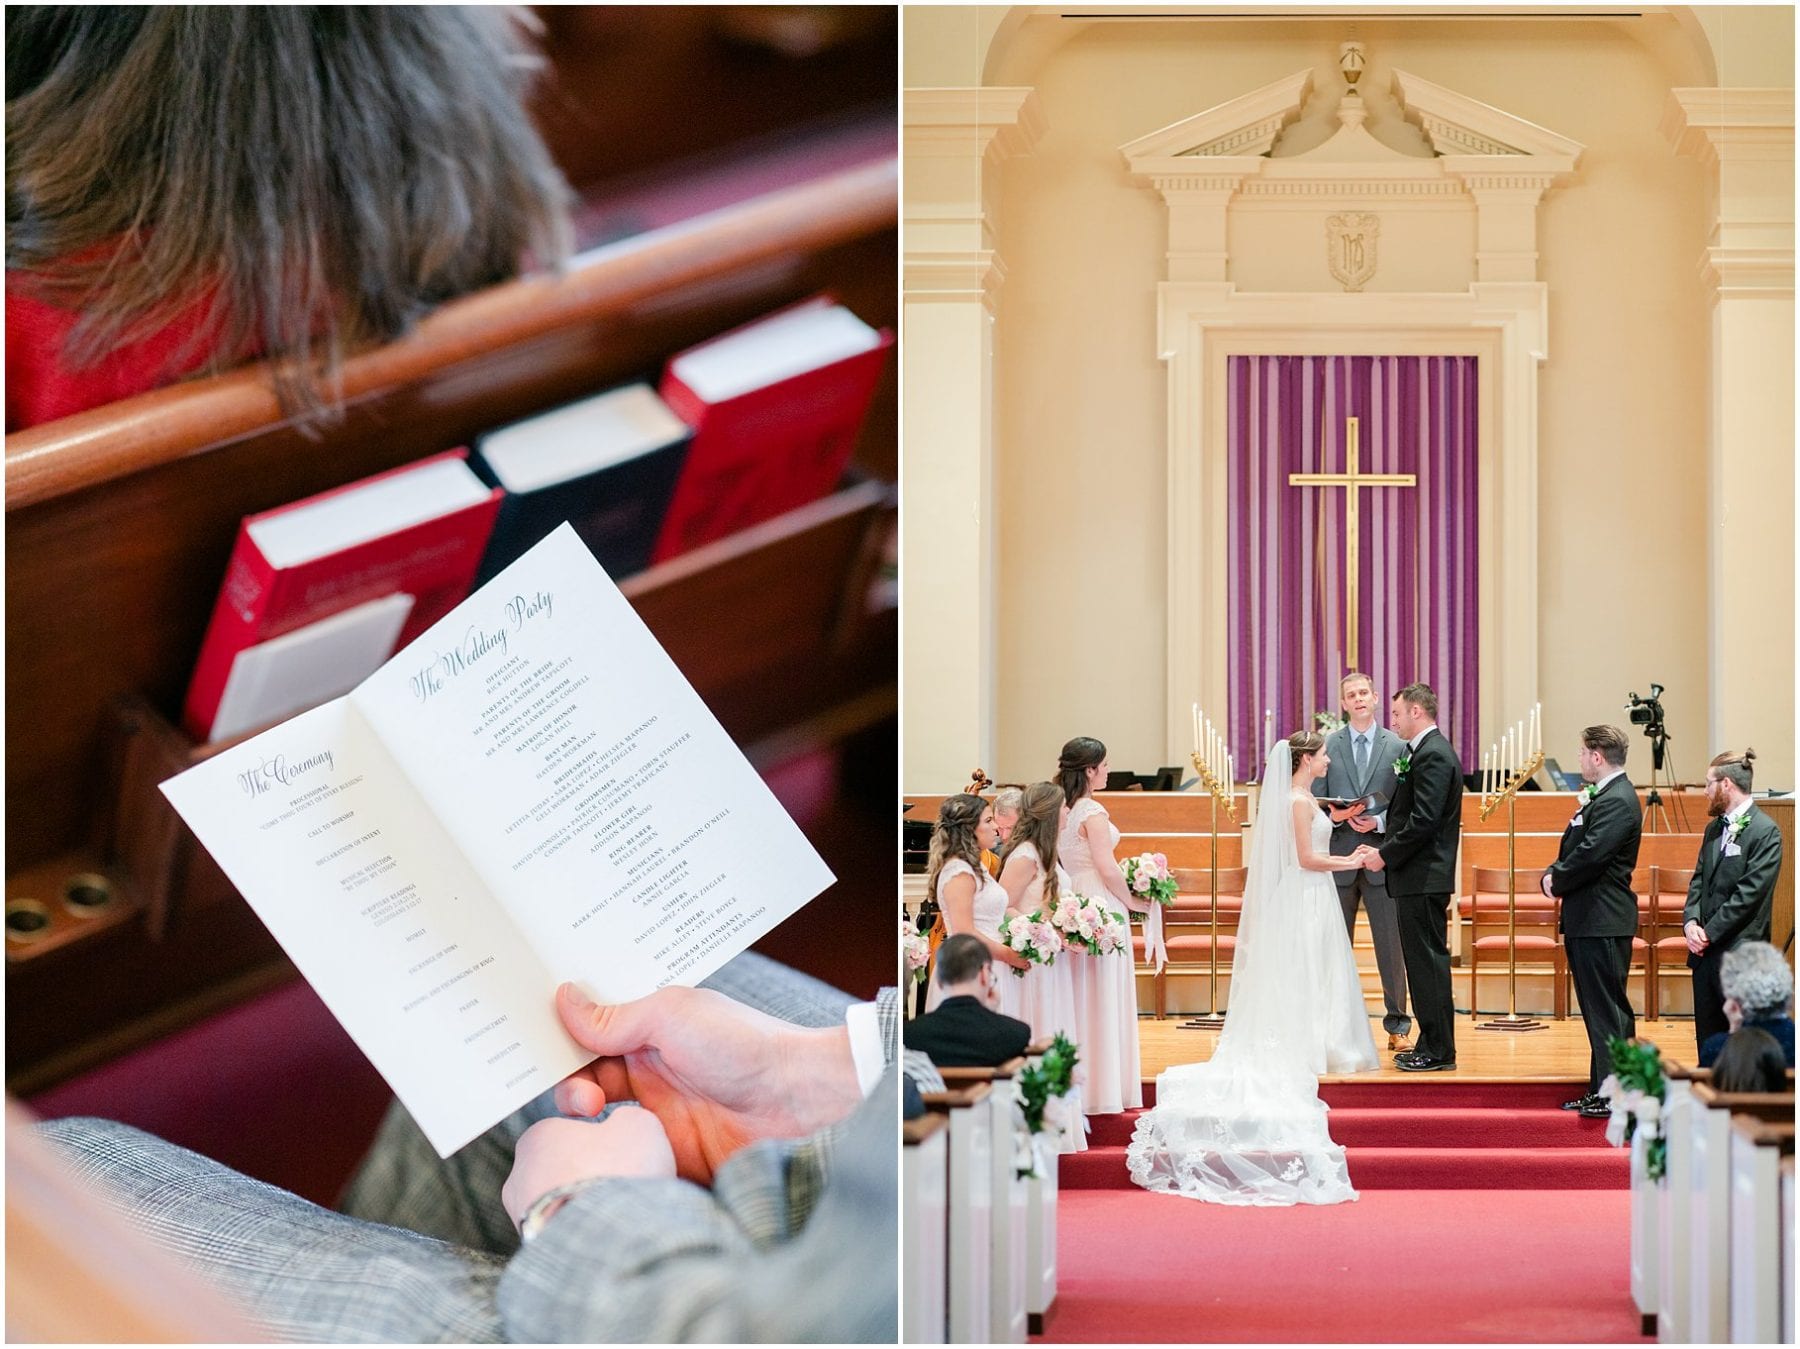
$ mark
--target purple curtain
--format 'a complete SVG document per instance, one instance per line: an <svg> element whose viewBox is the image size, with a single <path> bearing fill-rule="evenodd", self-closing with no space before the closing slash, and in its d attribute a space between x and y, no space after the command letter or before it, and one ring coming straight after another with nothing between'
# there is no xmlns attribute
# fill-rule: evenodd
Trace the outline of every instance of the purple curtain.
<svg viewBox="0 0 1800 1349"><path fill-rule="evenodd" d="M1245 777L1262 771L1264 709L1273 711L1276 737L1311 724L1317 710L1340 715L1336 684L1345 671L1345 545L1347 496L1345 488L1289 485L1289 473L1346 471L1346 417L1360 418L1360 473L1414 473L1416 487L1361 487L1358 571L1359 669L1374 680L1385 725L1388 699L1405 684L1421 680L1437 691L1440 726L1469 766L1477 737L1478 642L1477 539L1477 366L1475 357L1242 356L1229 359L1229 737Z"/></svg>

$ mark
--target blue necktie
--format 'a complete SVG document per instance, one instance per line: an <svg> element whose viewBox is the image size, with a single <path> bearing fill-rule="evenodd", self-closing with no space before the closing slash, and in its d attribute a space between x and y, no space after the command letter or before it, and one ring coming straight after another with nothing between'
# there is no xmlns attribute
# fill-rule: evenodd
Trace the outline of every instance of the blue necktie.
<svg viewBox="0 0 1800 1349"><path fill-rule="evenodd" d="M1356 735L1354 753L1357 772L1357 780L1359 784L1366 779L1366 773L1368 753L1368 746L1367 733Z"/></svg>

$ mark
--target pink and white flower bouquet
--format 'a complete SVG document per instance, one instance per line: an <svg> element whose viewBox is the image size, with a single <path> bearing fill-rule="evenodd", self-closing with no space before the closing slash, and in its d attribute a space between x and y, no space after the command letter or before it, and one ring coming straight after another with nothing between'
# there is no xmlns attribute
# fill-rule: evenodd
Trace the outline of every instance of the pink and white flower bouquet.
<svg viewBox="0 0 1800 1349"><path fill-rule="evenodd" d="M1040 909L1027 914L1007 914L1000 924L1000 939L1013 951L1033 963L1046 966L1052 965L1065 944L1055 925L1045 917ZM1023 977L1025 971L1014 967L1014 976Z"/></svg>
<svg viewBox="0 0 1800 1349"><path fill-rule="evenodd" d="M1129 946L1129 930L1126 922L1101 900L1066 890L1059 895L1051 915L1051 920L1067 947L1096 955L1111 954Z"/></svg>
<svg viewBox="0 0 1800 1349"><path fill-rule="evenodd" d="M909 978L917 982L923 982L927 976L927 968L930 958L930 947L928 939L916 929L912 923L903 919L901 923L901 931L905 960L905 967Z"/></svg>
<svg viewBox="0 0 1800 1349"><path fill-rule="evenodd" d="M1177 892L1177 884L1172 876L1165 854L1146 852L1127 859L1122 866L1128 887L1134 895L1151 900L1164 907L1172 904Z"/></svg>

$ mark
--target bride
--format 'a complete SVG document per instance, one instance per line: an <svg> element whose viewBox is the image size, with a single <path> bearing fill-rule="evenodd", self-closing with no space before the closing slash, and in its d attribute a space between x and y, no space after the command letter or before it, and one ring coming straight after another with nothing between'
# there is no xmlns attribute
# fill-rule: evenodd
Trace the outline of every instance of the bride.
<svg viewBox="0 0 1800 1349"><path fill-rule="evenodd" d="M1354 1200L1342 1148L1331 1141L1317 1076L1374 1069L1379 1064L1359 979L1334 883L1327 873L1360 868L1368 848L1343 858L1329 855L1330 824L1310 789L1330 764L1320 735L1301 732L1271 747L1251 850L1225 1023L1210 1061L1170 1068L1157 1078L1156 1106L1138 1119L1127 1157L1131 1179L1145 1188L1226 1204L1269 1206Z"/></svg>

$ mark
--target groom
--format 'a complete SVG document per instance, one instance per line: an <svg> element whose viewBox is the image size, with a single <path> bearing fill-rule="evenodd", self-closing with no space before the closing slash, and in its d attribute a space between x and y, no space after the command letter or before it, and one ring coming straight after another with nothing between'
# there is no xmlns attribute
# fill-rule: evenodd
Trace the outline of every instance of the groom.
<svg viewBox="0 0 1800 1349"><path fill-rule="evenodd" d="M1433 690L1421 682L1404 687L1392 700L1391 725L1408 749L1393 765L1398 784L1388 810L1386 839L1365 865L1387 875L1387 889L1396 905L1403 957L1419 1034L1415 1050L1396 1054L1395 1067L1416 1072L1451 1070L1457 1067L1446 918L1454 886L1463 782L1460 759L1436 726L1438 703Z"/></svg>
<svg viewBox="0 0 1800 1349"><path fill-rule="evenodd" d="M1378 791L1390 805L1398 786L1393 764L1407 748L1394 732L1377 724L1377 697L1370 677L1350 672L1340 682L1340 701L1348 722L1325 740L1330 763L1325 776L1314 781L1315 794L1341 800L1366 797ZM1348 933L1353 941L1358 903L1366 904L1385 1005L1383 1022L1390 1050L1407 1051L1412 1047L1404 1040L1412 1026L1406 1010L1407 984L1396 911L1382 871L1365 868L1334 873ZM1328 809L1333 825L1331 852L1335 856L1349 855L1365 844L1378 849L1384 841L1389 807L1369 812L1360 802L1353 807Z"/></svg>

